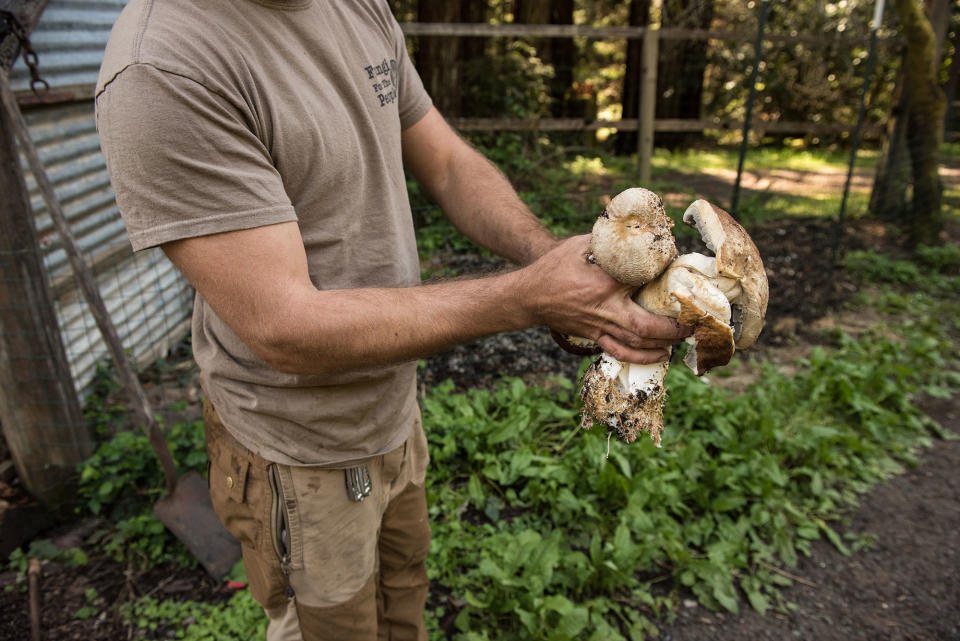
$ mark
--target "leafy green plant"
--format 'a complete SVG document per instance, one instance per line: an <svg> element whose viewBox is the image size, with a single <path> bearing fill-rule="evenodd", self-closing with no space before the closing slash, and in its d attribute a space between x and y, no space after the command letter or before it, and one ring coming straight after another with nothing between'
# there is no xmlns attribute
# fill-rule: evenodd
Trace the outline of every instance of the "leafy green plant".
<svg viewBox="0 0 960 641"><path fill-rule="evenodd" d="M83 509L91 514L105 516L113 522L109 528L101 530L95 538L112 557L142 567L171 562L184 567L194 567L197 561L152 513L152 505L165 491L164 479L155 455L144 432L122 430L101 444L92 456L80 465L78 496L84 501ZM205 473L207 459L204 442L202 421L178 422L164 432L175 460L187 469Z"/></svg>
<svg viewBox="0 0 960 641"><path fill-rule="evenodd" d="M120 605L120 613L124 620L136 628L141 635L164 629L169 631L173 638L189 641L236 641L240 639L262 639L265 635L267 619L262 610L253 600L248 590L240 590L223 604L209 604L192 601L160 600L148 596Z"/></svg>
<svg viewBox="0 0 960 641"><path fill-rule="evenodd" d="M95 375L91 383L90 390L84 402L83 415L85 423L93 427L96 434L102 438L108 438L125 427L129 419L129 409L116 401L116 397L122 388L111 365L105 362L101 362L97 364Z"/></svg>
<svg viewBox="0 0 960 641"><path fill-rule="evenodd" d="M938 271L949 271L955 273L960 269L960 246L953 244L947 244L940 246L919 246L916 251L917 257L921 264L931 269Z"/></svg>
<svg viewBox="0 0 960 641"><path fill-rule="evenodd" d="M947 397L960 389L955 342L960 314L960 277L950 274L951 250L937 250L913 262L872 252L850 252L845 265L849 273L872 288L863 302L893 314L891 322L855 338L836 331L788 376L768 364L747 391L736 396L680 367L671 368L663 450L642 439L630 445L609 442L601 429L579 430L575 381L559 379L538 387L510 378L493 388L454 393L451 382L435 386L422 401L432 460L427 489L434 537L428 568L432 582L451 598L428 611L428 627L437 632L441 619L453 618L456 639L641 639L654 634L658 620L668 615L680 590L690 590L705 607L735 612L745 605L762 612L785 607L778 590L791 582L782 571L810 552L813 541L824 537L846 555L872 544L868 534L842 532L837 520L865 489L916 462L918 449L936 437L952 437L918 410L912 399L921 392ZM118 521L94 541L123 560L149 565L188 556L148 511L163 486L144 435L121 432L81 468L81 494L89 507ZM144 598L124 605L123 616L146 635L162 628L189 640L262 637L265 618L246 590L219 605ZM178 459L199 470L205 462L200 423L174 425L167 434ZM20 551L10 562L25 569L27 553ZM32 556L46 553L40 543Z"/></svg>
<svg viewBox="0 0 960 641"><path fill-rule="evenodd" d="M85 502L85 507L91 514L100 515L108 508L110 518L119 519L139 513L143 505L152 504L164 491L163 478L155 455L144 432L123 430L99 446L93 455L79 466L80 479L78 494ZM202 421L176 423L164 433L175 460L188 470L205 472L207 458L205 452Z"/></svg>
<svg viewBox="0 0 960 641"><path fill-rule="evenodd" d="M87 619L96 616L99 612L98 601L102 601L97 590L91 587L84 590L84 594L86 602L86 605L80 607L75 614L75 617L79 619Z"/></svg>
<svg viewBox="0 0 960 641"><path fill-rule="evenodd" d="M151 511L145 509L141 513L116 521L110 528L101 530L95 540L111 558L142 568L151 567L166 563L171 563L186 568L197 567L197 561L181 543L167 531L164 525Z"/></svg>
<svg viewBox="0 0 960 641"><path fill-rule="evenodd" d="M42 561L56 561L63 564L69 568L81 567L88 563L88 555L80 548L75 547L67 548L60 548L48 539L36 539L30 542L26 550L19 548L14 549L8 557L8 567L18 573L18 580L22 580L27 574L29 559L33 558Z"/></svg>
<svg viewBox="0 0 960 641"><path fill-rule="evenodd" d="M761 613L779 604L778 587L788 581L777 570L809 552L811 540L826 538L846 554L849 542L830 522L867 487L916 460L915 450L940 430L909 402L938 360L921 330L904 340L878 333L856 340L838 334L836 349L817 349L792 378L769 367L747 392L737 397L697 379L683 368L672 368L666 420L670 432L661 451L643 439L631 445L614 444L607 460L605 434L577 430L571 381L557 381L552 392L508 380L495 390L452 394L449 386L439 385L423 402L433 464L428 486L435 540L428 565L432 578L466 602L455 618L460 639L484 638L482 630L496 630L499 639L640 638L669 605L650 585L666 579L691 590L706 607L737 611L743 599Z"/></svg>

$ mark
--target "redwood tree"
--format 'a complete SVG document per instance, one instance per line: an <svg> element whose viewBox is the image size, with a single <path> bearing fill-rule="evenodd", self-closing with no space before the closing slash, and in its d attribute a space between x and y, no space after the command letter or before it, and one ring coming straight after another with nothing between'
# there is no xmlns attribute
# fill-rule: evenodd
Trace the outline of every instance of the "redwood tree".
<svg viewBox="0 0 960 641"><path fill-rule="evenodd" d="M530 38L531 42L541 60L553 67L554 75L549 83L551 99L551 112L554 117L561 117L569 115L570 94L573 82L573 73L576 56L573 38ZM573 24L574 0L516 0L514 22L521 24L544 24L567 25Z"/></svg>
<svg viewBox="0 0 960 641"><path fill-rule="evenodd" d="M658 60L656 114L658 118L675 119L700 119L704 74L707 64L707 41L702 39L660 39ZM713 0L665 0L662 4L662 24L663 28L710 29L714 12ZM686 144L694 134L687 132L664 132L657 135L657 145L673 148Z"/></svg>
<svg viewBox="0 0 960 641"><path fill-rule="evenodd" d="M939 159L942 142L946 100L937 78L938 62L936 36L919 0L895 0L895 6L906 43L904 53L898 99L890 120L882 158L878 167L870 204L871 213L881 218L906 225L910 245L938 243L943 224L942 206L942 185L939 175Z"/></svg>
<svg viewBox="0 0 960 641"><path fill-rule="evenodd" d="M416 64L425 87L439 110L447 117L460 115L460 59L461 39L456 37L442 36L421 36L417 42L416 55ZM461 21L461 3L444 0L419 0L417 17L419 22L428 23L455 23Z"/></svg>
<svg viewBox="0 0 960 641"><path fill-rule="evenodd" d="M636 119L639 113L640 80L642 64L642 39L628 39L626 61L622 94L622 117ZM628 26L645 26L649 25L650 0L630 0ZM617 133L616 146L616 154L630 154L637 151L637 131L621 131Z"/></svg>

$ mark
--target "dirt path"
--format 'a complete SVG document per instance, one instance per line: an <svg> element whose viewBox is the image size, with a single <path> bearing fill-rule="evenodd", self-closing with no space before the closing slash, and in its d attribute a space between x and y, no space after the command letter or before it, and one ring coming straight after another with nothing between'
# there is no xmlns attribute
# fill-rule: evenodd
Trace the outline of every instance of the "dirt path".
<svg viewBox="0 0 960 641"><path fill-rule="evenodd" d="M847 179L847 169L822 168L815 171L778 168L744 171L741 181L741 202L756 194L785 195L808 197L818 194L842 193ZM662 194L665 201L674 207L683 207L689 203L691 190L698 196L722 203L728 202L737 173L735 169L725 168L707 168L694 173L670 171L657 175L659 181L683 185L685 191L679 192L668 191ZM851 184L851 192L867 193L873 187L874 171L871 167L855 169ZM940 175L946 190L960 189L960 166L941 166ZM945 194L945 205L954 208L960 207L960 200Z"/></svg>
<svg viewBox="0 0 960 641"><path fill-rule="evenodd" d="M802 559L797 567L788 571L800 579L782 594L790 605L787 611L762 616L750 609L734 615L709 612L686 599L675 621L661 627L660 641L756 641L798 639L813 641L951 641L960 639L960 475L960 440L938 441L924 453L920 464L868 493L850 519L847 531L860 534L873 544L869 548L845 557L827 542L817 541L810 557ZM927 398L923 408L945 428L960 434L960 399L948 401Z"/></svg>

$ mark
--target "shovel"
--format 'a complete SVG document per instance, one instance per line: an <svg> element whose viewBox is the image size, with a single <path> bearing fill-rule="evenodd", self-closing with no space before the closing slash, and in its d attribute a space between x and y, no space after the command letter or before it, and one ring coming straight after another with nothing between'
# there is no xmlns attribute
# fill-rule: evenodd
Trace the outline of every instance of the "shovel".
<svg viewBox="0 0 960 641"><path fill-rule="evenodd" d="M111 318L97 288L93 274L83 258L31 138L25 121L14 97L6 74L0 71L0 91L4 108L9 112L17 137L41 192L52 220L59 233L76 279L107 346L116 369L127 392L133 400L133 409L139 423L144 426L150 443L162 467L166 483L167 494L154 505L154 513L187 548L214 578L221 579L240 557L240 544L223 526L214 512L207 484L196 472L190 472L178 479L173 458L142 386L124 350Z"/></svg>

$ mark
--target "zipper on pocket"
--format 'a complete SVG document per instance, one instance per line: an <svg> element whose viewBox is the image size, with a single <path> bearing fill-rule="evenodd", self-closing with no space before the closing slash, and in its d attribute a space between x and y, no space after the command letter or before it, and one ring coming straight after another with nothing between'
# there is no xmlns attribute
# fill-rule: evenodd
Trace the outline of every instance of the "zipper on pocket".
<svg viewBox="0 0 960 641"><path fill-rule="evenodd" d="M290 567L289 544L289 527L287 513L285 506L278 468L276 464L269 464L268 469L268 478L271 489L272 499L270 514L270 529L274 550L280 562L282 570L287 580L286 593L288 597L293 597L293 591L289 581Z"/></svg>

